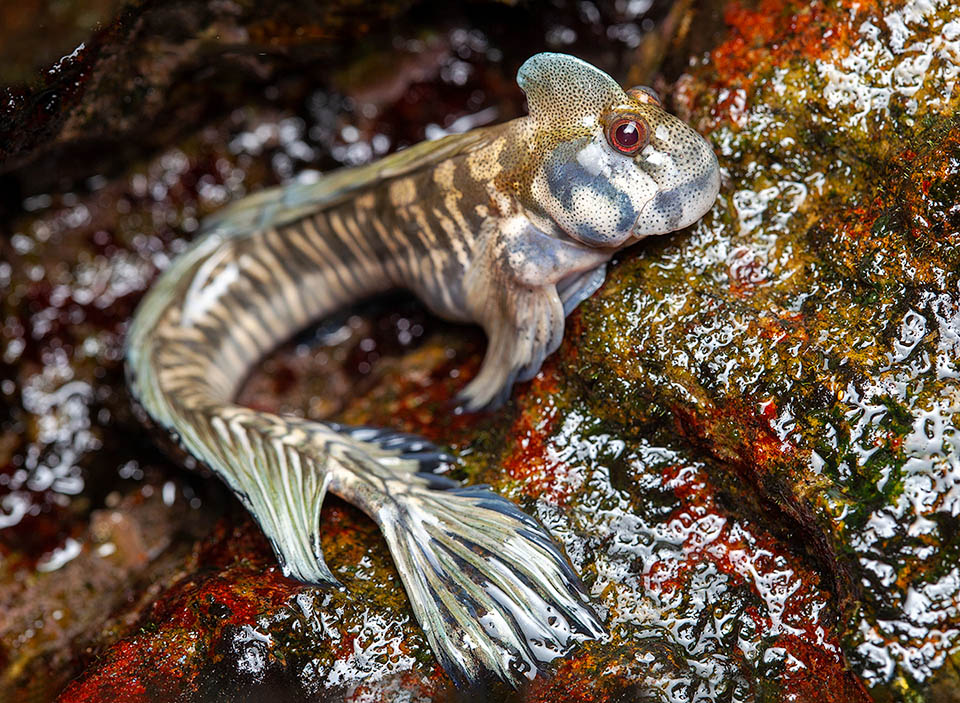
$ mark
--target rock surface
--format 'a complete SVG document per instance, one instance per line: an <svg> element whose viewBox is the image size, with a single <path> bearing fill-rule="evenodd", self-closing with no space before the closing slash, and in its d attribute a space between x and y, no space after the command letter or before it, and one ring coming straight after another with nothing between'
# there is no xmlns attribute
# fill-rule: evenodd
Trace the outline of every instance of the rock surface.
<svg viewBox="0 0 960 703"><path fill-rule="evenodd" d="M361 162L411 142L521 113L523 102L511 76L524 57L537 49L571 50L632 85L651 76L675 110L713 140L723 168L724 188L713 212L691 230L637 245L612 268L606 285L570 318L563 347L503 410L482 417L451 413L449 400L477 368L485 341L477 330L438 323L411 299L373 301L307 331L263 362L242 393L256 407L419 432L462 453L457 479L490 483L548 526L584 578L610 631L610 640L582 646L520 692L492 691L493 701L948 701L960 698L960 528L960 386L960 12L948 2L825 2L561 4L550 10L494 4L443 10L427 4L184 3L133 3L34 86L11 87L1 114L0 260L0 699L28 701L455 700L460 697L431 657L376 528L354 508L331 497L322 514L324 552L347 593L317 590L282 578L256 526L217 481L184 471L155 447L129 413L119 358L125 324L150 281L189 240L203 215L249 190L288 179L300 170ZM121 56L139 56L137 65L117 70Z"/></svg>

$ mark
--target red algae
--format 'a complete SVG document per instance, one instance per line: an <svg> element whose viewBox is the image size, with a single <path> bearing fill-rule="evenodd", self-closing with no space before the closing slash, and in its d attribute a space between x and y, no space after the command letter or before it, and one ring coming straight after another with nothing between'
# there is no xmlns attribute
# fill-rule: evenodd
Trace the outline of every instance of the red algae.
<svg viewBox="0 0 960 703"><path fill-rule="evenodd" d="M750 8L739 2L730 3L724 8L723 19L729 30L729 38L710 52L710 71L716 75L717 82L725 87L735 86L747 90L764 71L795 58L812 60L826 56L833 48L848 46L853 32L853 13L868 6L879 7L877 3L865 3L848 0L837 2L814 1L807 3L798 3L791 0L762 0ZM729 108L730 103L719 101L716 108L718 114Z"/></svg>
<svg viewBox="0 0 960 703"><path fill-rule="evenodd" d="M160 698L174 699L183 693L182 682L183 673L177 669L162 671L153 669L146 680L139 674L145 658L155 667L159 658L165 661L175 661L188 653L178 643L165 643L161 650L164 656L157 657L158 652L134 640L120 643L116 646L109 661L105 662L92 680L72 683L57 700L72 703L91 703L108 700L124 703L138 703L156 700ZM177 658L168 658L169 654Z"/></svg>
<svg viewBox="0 0 960 703"><path fill-rule="evenodd" d="M730 3L724 9L724 19L729 31L728 39L710 51L710 62L706 72L719 96L711 105L711 128L724 119L729 119L735 124L741 124L744 111L749 107L746 101L767 72L793 61L815 61L846 50L855 35L858 14L868 9L879 10L879 3L853 0L831 1L823 0L801 3L791 0L762 0L750 8L739 2Z"/></svg>
<svg viewBox="0 0 960 703"><path fill-rule="evenodd" d="M794 660L787 668L787 673L778 685L783 688L785 700L800 703L808 701L821 701L825 703L868 703L874 700L862 683L841 659L839 663L836 656L820 647L812 645L809 638L793 635L784 635L774 643L790 653Z"/></svg>
<svg viewBox="0 0 960 703"><path fill-rule="evenodd" d="M650 588L666 595L683 586L689 570L704 560L715 564L720 572L729 575L735 583L746 583L769 609L749 608L747 614L759 631L775 636L769 650L786 658L775 691L779 700L805 701L828 682L821 700L839 703L871 700L862 685L847 667L842 654L839 638L820 622L819 613L826 605L825 595L820 589L820 575L798 564L779 540L748 523L732 523L720 512L716 499L716 491L703 476L687 467L666 466L663 472L664 487L670 489L682 502L682 507L672 513L667 522L678 522L686 536L683 545L685 563L675 564L664 573L655 564L650 574Z"/></svg>
<svg viewBox="0 0 960 703"><path fill-rule="evenodd" d="M225 631L244 625L255 626L261 615L285 602L304 586L284 578L276 567L270 567L270 551L262 537L251 526L229 530L221 523L209 542L190 558L188 565L203 565L203 571L185 575L168 588L141 619L138 633L113 645L101 656L99 665L92 673L71 683L58 699L64 703L102 700L137 701L168 700L188 696L197 690L198 669L184 669L183 663L198 655L216 658L214 644L225 637ZM251 563L251 554L260 552L261 560Z"/></svg>
<svg viewBox="0 0 960 703"><path fill-rule="evenodd" d="M514 482L520 493L528 498L544 500L549 503L562 506L569 497L570 485L566 479L569 468L550 448L547 439L558 429L557 424L562 415L553 400L561 385L554 364L548 362L530 386L530 391L521 398L516 419L507 431L511 449L500 460L501 471L505 474L499 479Z"/></svg>

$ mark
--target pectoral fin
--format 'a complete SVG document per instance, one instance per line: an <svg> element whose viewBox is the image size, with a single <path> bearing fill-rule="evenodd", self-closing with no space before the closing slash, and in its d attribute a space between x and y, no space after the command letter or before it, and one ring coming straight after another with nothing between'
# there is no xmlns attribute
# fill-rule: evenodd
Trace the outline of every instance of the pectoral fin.
<svg viewBox="0 0 960 703"><path fill-rule="evenodd" d="M522 215L488 221L481 232L482 244L465 282L468 300L473 316L484 328L488 336L488 348L479 373L463 390L459 396L468 410L494 407L505 402L515 381L527 381L538 372L545 358L556 350L562 341L565 315L602 283L608 252L579 245L544 233Z"/></svg>
<svg viewBox="0 0 960 703"><path fill-rule="evenodd" d="M496 298L490 299L484 324L488 337L487 349L479 374L458 394L465 408L472 411L499 406L506 400L515 382L529 380L538 372L545 358L558 347L562 339L564 327L563 306L554 286L546 286L535 289L524 289L514 286L509 290L501 291Z"/></svg>
<svg viewBox="0 0 960 703"><path fill-rule="evenodd" d="M592 269L574 275L560 282L557 287L563 306L564 316L569 315L579 304L587 299L602 286L605 280L606 272L606 262Z"/></svg>

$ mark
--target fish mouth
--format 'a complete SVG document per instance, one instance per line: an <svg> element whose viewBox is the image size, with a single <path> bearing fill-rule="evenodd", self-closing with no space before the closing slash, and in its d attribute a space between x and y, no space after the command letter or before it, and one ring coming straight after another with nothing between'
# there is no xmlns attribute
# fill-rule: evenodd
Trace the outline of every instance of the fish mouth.
<svg viewBox="0 0 960 703"><path fill-rule="evenodd" d="M696 176L669 189L661 189L642 206L631 229L632 236L637 239L652 235L663 234L683 229L695 223L710 211L719 195L720 185L719 165L713 152L708 147L705 167Z"/></svg>

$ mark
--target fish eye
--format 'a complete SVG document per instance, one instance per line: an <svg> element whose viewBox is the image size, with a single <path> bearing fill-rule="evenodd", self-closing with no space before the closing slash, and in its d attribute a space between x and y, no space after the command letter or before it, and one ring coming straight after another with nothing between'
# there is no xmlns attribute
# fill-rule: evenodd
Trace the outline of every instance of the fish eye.
<svg viewBox="0 0 960 703"><path fill-rule="evenodd" d="M633 155L640 151L647 144L649 131L647 124L643 119L635 115L623 115L611 120L607 130L607 139L611 146L619 152L626 155Z"/></svg>
<svg viewBox="0 0 960 703"><path fill-rule="evenodd" d="M662 101L657 93L651 88L647 86L636 86L631 88L627 91L627 95L637 102L644 104L652 104L658 107L662 107Z"/></svg>

